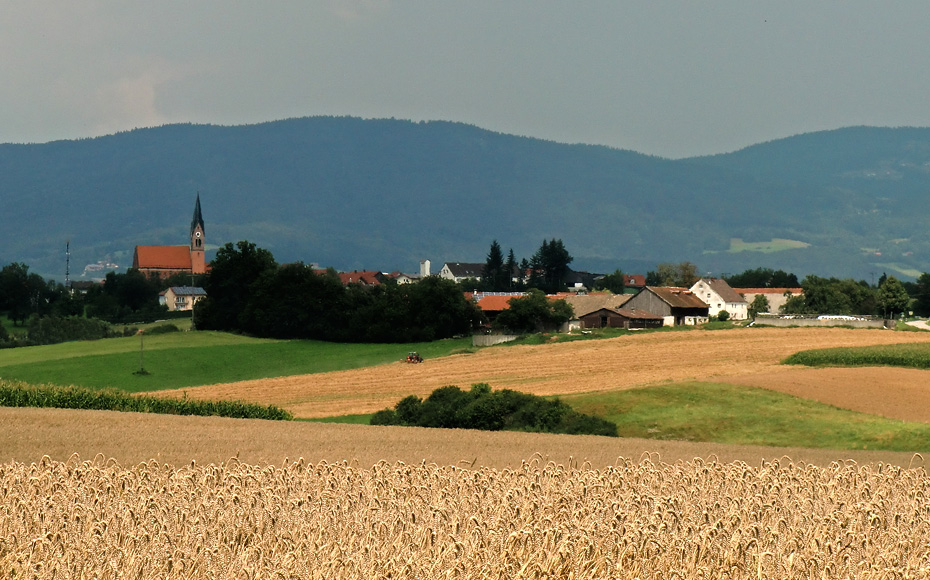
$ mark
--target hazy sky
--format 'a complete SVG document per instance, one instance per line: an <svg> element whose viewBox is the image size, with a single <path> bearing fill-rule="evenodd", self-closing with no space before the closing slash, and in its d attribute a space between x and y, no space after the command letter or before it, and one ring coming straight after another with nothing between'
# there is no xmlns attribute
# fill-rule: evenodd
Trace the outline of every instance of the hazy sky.
<svg viewBox="0 0 930 580"><path fill-rule="evenodd" d="M460 121L496 131L569 142L601 144L669 157L716 153L799 133L853 125L930 126L930 3L925 0L868 1L753 0L576 2L473 0L463 2L379 0L306 0L269 2L78 0L48 1L0 0L0 142L35 142L102 135L128 129L178 122L241 124L312 115L341 115Z"/></svg>

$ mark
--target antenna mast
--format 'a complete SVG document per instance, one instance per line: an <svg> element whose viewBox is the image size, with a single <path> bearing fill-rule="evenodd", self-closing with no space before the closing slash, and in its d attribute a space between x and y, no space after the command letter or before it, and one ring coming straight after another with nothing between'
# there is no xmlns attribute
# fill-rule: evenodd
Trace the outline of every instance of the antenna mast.
<svg viewBox="0 0 930 580"><path fill-rule="evenodd" d="M64 282L65 287L69 292L71 291L70 276L70 240L66 240L66 261L65 284Z"/></svg>

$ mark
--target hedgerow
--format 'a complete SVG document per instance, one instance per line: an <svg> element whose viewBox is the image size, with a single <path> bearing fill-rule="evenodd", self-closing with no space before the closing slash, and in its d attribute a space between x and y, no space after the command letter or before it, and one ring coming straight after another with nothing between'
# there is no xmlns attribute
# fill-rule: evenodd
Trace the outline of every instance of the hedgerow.
<svg viewBox="0 0 930 580"><path fill-rule="evenodd" d="M16 382L0 380L0 407L32 407L114 411L180 415L213 416L276 420L290 420L294 417L288 412L273 405L264 406L236 401L204 401L184 399L170 399L147 396L133 395L117 390L97 390L71 386L65 387L45 385L39 386Z"/></svg>
<svg viewBox="0 0 930 580"><path fill-rule="evenodd" d="M814 366L890 366L921 369L930 369L930 345L924 344L900 344L898 345L889 345L851 348L844 347L803 351L794 354L785 359L782 363L787 364Z"/></svg>

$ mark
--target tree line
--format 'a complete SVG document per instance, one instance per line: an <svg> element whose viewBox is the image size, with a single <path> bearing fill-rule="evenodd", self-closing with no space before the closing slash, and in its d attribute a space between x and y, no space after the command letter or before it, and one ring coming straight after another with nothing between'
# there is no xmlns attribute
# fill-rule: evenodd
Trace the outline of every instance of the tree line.
<svg viewBox="0 0 930 580"><path fill-rule="evenodd" d="M262 337L312 339L340 342L422 342L468 334L482 322L482 314L472 301L467 300L457 284L433 275L414 284L400 284L390 281L377 285L343 284L334 270L317 271L301 263L279 265L269 251L247 241L241 241L234 245L229 243L219 249L204 283L207 296L195 308L194 323L196 328L240 332Z"/></svg>

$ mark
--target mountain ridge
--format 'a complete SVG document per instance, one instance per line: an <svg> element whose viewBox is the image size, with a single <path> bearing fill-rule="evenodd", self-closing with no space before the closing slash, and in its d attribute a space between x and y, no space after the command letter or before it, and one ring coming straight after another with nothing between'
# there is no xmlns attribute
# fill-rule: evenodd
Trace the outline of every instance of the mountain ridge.
<svg viewBox="0 0 930 580"><path fill-rule="evenodd" d="M238 126L175 124L86 139L0 145L0 227L6 234L0 262L25 261L34 271L63 279L65 240L71 240L72 265L109 258L125 269L136 244L184 244L195 196L201 194L208 245L247 239L272 251L279 261L304 261L344 269L417 270L419 261L482 261L493 238L522 258L532 253L543 239L562 238L578 269L645 272L660 262L693 261L704 272L734 272L762 266L807 273L861 278L883 269L901 276L930 269L930 238L920 227L926 212L917 203L930 184L930 129L848 128L789 137L719 155L673 160L600 145L570 144L505 134L451 121L411 121L346 117L306 117ZM810 247L770 253L728 251L733 237L755 242L781 238L809 243Z"/></svg>

